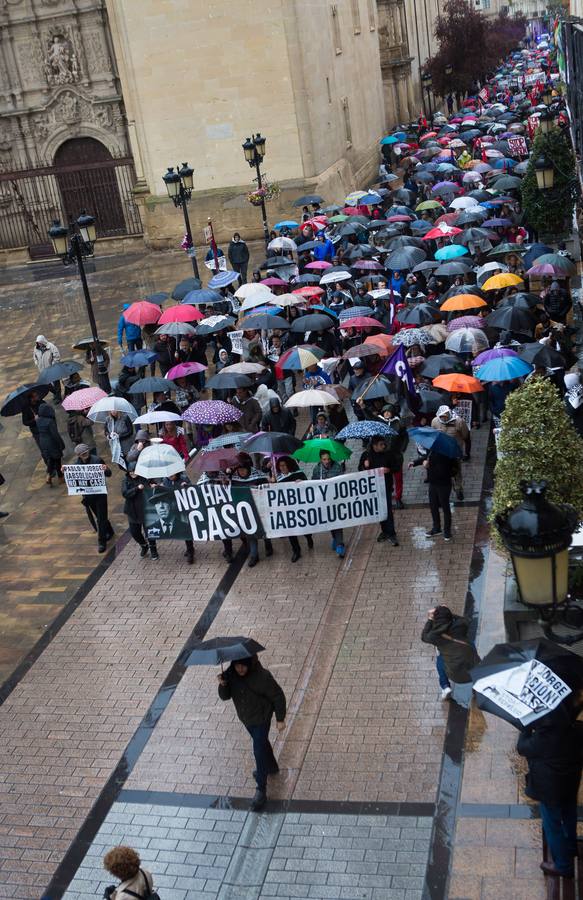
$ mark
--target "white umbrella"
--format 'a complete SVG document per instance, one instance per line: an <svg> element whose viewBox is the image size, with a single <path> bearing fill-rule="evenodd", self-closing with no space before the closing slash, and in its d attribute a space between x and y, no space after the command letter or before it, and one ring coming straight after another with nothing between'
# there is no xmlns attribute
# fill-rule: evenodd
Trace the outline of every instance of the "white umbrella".
<svg viewBox="0 0 583 900"><path fill-rule="evenodd" d="M353 276L350 272L342 271L332 272L324 274L321 278L319 283L322 285L339 282L346 280L350 280Z"/></svg>
<svg viewBox="0 0 583 900"><path fill-rule="evenodd" d="M488 348L489 344L487 336L481 329L469 328L460 328L452 332L448 337L445 344L446 349L454 352L461 353L480 352Z"/></svg>
<svg viewBox="0 0 583 900"><path fill-rule="evenodd" d="M255 292L244 299L241 305L240 310L244 312L271 301L274 296L270 290L268 291Z"/></svg>
<svg viewBox="0 0 583 900"><path fill-rule="evenodd" d="M508 266L499 262L493 261L485 264L477 270L476 278L479 286L494 272L509 272Z"/></svg>
<svg viewBox="0 0 583 900"><path fill-rule="evenodd" d="M333 405L337 403L337 399L333 397L329 394L322 390L314 389L301 390L295 394L284 403L285 407L303 408L314 407L319 407L329 405Z"/></svg>
<svg viewBox="0 0 583 900"><path fill-rule="evenodd" d="M267 299L266 303L278 306L283 308L300 305L306 303L306 298L300 295L288 293L280 295L274 295Z"/></svg>
<svg viewBox="0 0 583 900"><path fill-rule="evenodd" d="M268 245L267 250L288 250L297 251L297 246L295 241L288 237L281 236L272 240Z"/></svg>
<svg viewBox="0 0 583 900"><path fill-rule="evenodd" d="M479 205L476 198L463 196L454 199L448 206L452 209L464 209Z"/></svg>
<svg viewBox="0 0 583 900"><path fill-rule="evenodd" d="M462 180L463 183L480 182L482 177L480 173L473 171L469 171L464 174ZM464 199L462 198L455 198L458 199ZM474 198L468 198L471 199L476 199Z"/></svg>
<svg viewBox="0 0 583 900"><path fill-rule="evenodd" d="M136 474L147 479L162 478L181 472L185 470L185 463L182 457L172 446L161 443L157 443L144 448L139 455L136 465Z"/></svg>
<svg viewBox="0 0 583 900"><path fill-rule="evenodd" d="M220 374L225 373L248 374L258 374L264 371L266 367L258 363L241 362L223 367L220 371Z"/></svg>
<svg viewBox="0 0 583 900"><path fill-rule="evenodd" d="M235 297L238 299L245 299L256 292L263 292L270 295L272 293L269 287L260 283L252 282L241 285L235 292Z"/></svg>
<svg viewBox="0 0 583 900"><path fill-rule="evenodd" d="M160 410L162 411L152 411L142 415L134 420L134 425L147 424L154 424L172 421L181 421L181 416L173 412Z"/></svg>
<svg viewBox="0 0 583 900"><path fill-rule="evenodd" d="M97 401L89 410L87 415L92 421L101 422L105 422L110 411L117 411L128 415L133 422L137 418L138 414L136 410L126 399L119 397L111 397L107 396Z"/></svg>

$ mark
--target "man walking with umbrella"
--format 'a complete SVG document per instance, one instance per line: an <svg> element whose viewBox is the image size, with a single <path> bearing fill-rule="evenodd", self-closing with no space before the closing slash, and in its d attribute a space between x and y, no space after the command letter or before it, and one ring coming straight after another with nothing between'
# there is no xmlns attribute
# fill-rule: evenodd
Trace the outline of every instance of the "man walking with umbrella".
<svg viewBox="0 0 583 900"><path fill-rule="evenodd" d="M258 811L264 807L267 798L266 791L268 775L276 774L279 770L269 738L269 732L273 715L275 714L277 730L281 732L285 729L286 701L284 692L271 673L262 667L256 654L252 656L234 660L226 671L218 676L218 693L221 700L226 701L232 698L237 715L246 728L252 738L256 769L253 774L258 786L250 806L251 811Z"/></svg>

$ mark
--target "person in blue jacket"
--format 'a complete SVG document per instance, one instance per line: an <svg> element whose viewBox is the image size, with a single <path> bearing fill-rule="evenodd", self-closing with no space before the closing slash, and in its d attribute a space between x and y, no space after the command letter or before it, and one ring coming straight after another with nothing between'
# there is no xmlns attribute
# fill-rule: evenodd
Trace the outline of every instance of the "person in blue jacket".
<svg viewBox="0 0 583 900"><path fill-rule="evenodd" d="M138 349L142 349L143 344L140 327L129 322L125 318L122 311L118 324L118 344L123 350L123 344L124 330L126 338L128 350L130 352ZM131 304L127 303L123 305L123 311L127 310Z"/></svg>
<svg viewBox="0 0 583 900"><path fill-rule="evenodd" d="M320 261L326 261L331 262L334 255L334 244L327 238L323 232L317 234L317 244L313 251L314 259Z"/></svg>

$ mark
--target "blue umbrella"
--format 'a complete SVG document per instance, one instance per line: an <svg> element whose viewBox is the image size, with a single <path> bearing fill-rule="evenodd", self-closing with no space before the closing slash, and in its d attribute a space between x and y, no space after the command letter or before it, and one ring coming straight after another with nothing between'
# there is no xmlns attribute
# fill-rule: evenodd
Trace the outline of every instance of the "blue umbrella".
<svg viewBox="0 0 583 900"><path fill-rule="evenodd" d="M545 253L551 253L554 251L549 246L542 243L534 243L530 245L523 259L524 266L525 270L529 268L533 265L535 260Z"/></svg>
<svg viewBox="0 0 583 900"><path fill-rule="evenodd" d="M279 230L283 228L297 228L299 223L292 220L285 220L278 223L273 226L275 230Z"/></svg>
<svg viewBox="0 0 583 900"><path fill-rule="evenodd" d="M442 261L448 260L452 260L467 254L468 252L468 248L464 246L455 244L457 245L447 245L436 251L435 255L435 259Z"/></svg>
<svg viewBox="0 0 583 900"><path fill-rule="evenodd" d="M381 146L382 145L390 145L395 144L399 142L399 139L394 135L390 135L383 137L380 141Z"/></svg>
<svg viewBox="0 0 583 900"><path fill-rule="evenodd" d="M476 372L476 376L481 381L508 381L523 377L533 371L533 366L518 357L510 356L505 356L492 359L480 366Z"/></svg>
<svg viewBox="0 0 583 900"><path fill-rule="evenodd" d="M216 291L205 288L196 290L189 291L181 302L185 304L194 305L202 304L209 305L219 302L224 302L225 298Z"/></svg>
<svg viewBox="0 0 583 900"><path fill-rule="evenodd" d="M370 306L355 306L341 311L339 315L340 322L346 321L346 320L354 317L365 316L371 316L372 310Z"/></svg>
<svg viewBox="0 0 583 900"><path fill-rule="evenodd" d="M214 275L208 283L208 288L212 289L215 288L221 288L226 287L239 279L239 273L233 271L227 270Z"/></svg>
<svg viewBox="0 0 583 900"><path fill-rule="evenodd" d="M160 305L171 296L166 292L155 292L146 296L145 299L150 302Z"/></svg>
<svg viewBox="0 0 583 900"><path fill-rule="evenodd" d="M158 358L158 354L152 351L144 350L138 350L132 351L121 357L121 363L126 366L133 368L140 368L148 365Z"/></svg>
<svg viewBox="0 0 583 900"><path fill-rule="evenodd" d="M359 199L359 204L378 204L382 202L382 197L374 192L372 192L365 195Z"/></svg>
<svg viewBox="0 0 583 900"><path fill-rule="evenodd" d="M432 223L428 221L424 220L417 220L410 223L410 229L416 233L422 235L428 232L434 227Z"/></svg>
<svg viewBox="0 0 583 900"><path fill-rule="evenodd" d="M456 440L452 437L436 429L426 426L408 429L411 438L420 446L426 449L434 451L450 458L461 458L462 452Z"/></svg>
<svg viewBox="0 0 583 900"><path fill-rule="evenodd" d="M364 439L376 436L391 437L397 436L397 432L388 425L388 424L367 420L353 422L343 428L336 436L336 440L359 439Z"/></svg>

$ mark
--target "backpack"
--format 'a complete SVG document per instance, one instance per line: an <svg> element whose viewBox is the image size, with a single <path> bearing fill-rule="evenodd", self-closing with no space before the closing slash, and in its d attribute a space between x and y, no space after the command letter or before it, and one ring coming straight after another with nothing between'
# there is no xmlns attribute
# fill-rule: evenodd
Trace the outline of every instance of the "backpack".
<svg viewBox="0 0 583 900"><path fill-rule="evenodd" d="M159 894L150 888L148 880L144 872L140 867L140 872L144 879L146 887L146 894L139 894L126 888L123 892L124 893L139 900L160 900Z"/></svg>

